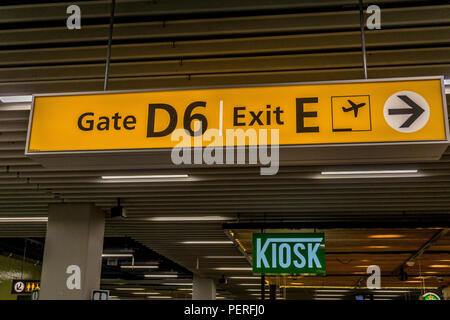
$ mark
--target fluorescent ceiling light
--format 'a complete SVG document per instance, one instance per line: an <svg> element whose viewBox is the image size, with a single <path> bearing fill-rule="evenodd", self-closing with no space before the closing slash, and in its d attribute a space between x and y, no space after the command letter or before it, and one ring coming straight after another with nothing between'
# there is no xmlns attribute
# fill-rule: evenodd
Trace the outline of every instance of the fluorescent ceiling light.
<svg viewBox="0 0 450 320"><path fill-rule="evenodd" d="M253 270L252 267L218 267L213 269L216 269L214 270L229 271L249 271Z"/></svg>
<svg viewBox="0 0 450 320"><path fill-rule="evenodd" d="M6 96L0 97L0 101L4 103L15 103L28 102L32 102L32 96L30 95L25 95L21 96Z"/></svg>
<svg viewBox="0 0 450 320"><path fill-rule="evenodd" d="M231 241L182 241L181 244L233 244L233 242Z"/></svg>
<svg viewBox="0 0 450 320"><path fill-rule="evenodd" d="M372 293L407 293L411 291L412 290L384 290L378 289L374 289L373 288Z"/></svg>
<svg viewBox="0 0 450 320"><path fill-rule="evenodd" d="M144 291L144 288L131 288L121 287L119 288L115 288L115 290L124 291Z"/></svg>
<svg viewBox="0 0 450 320"><path fill-rule="evenodd" d="M444 84L446 85L450 85L450 79L444 79Z"/></svg>
<svg viewBox="0 0 450 320"><path fill-rule="evenodd" d="M179 288L176 290L183 291L191 291L194 289L190 288Z"/></svg>
<svg viewBox="0 0 450 320"><path fill-rule="evenodd" d="M160 293L158 292L132 292L132 294L137 295L160 295Z"/></svg>
<svg viewBox="0 0 450 320"><path fill-rule="evenodd" d="M450 266L450 265L429 265L430 268L449 268Z"/></svg>
<svg viewBox="0 0 450 320"><path fill-rule="evenodd" d="M151 299L170 299L173 297L169 296L149 296L146 298Z"/></svg>
<svg viewBox="0 0 450 320"><path fill-rule="evenodd" d="M323 175L355 175L374 174L399 174L414 173L418 173L418 170L370 170L366 171L324 171L320 173Z"/></svg>
<svg viewBox="0 0 450 320"><path fill-rule="evenodd" d="M48 217L1 217L0 219L0 223L16 223L21 222L19 223L30 222L46 222L48 221Z"/></svg>
<svg viewBox="0 0 450 320"><path fill-rule="evenodd" d="M241 259L246 257L243 256L205 256L202 258L211 259Z"/></svg>
<svg viewBox="0 0 450 320"><path fill-rule="evenodd" d="M174 283L168 282L164 283L162 283L162 285L166 285L171 286L171 285L180 286L189 286L193 284L191 283L180 283L172 282Z"/></svg>
<svg viewBox="0 0 450 320"><path fill-rule="evenodd" d="M102 254L102 257L119 257L117 258L122 257L133 257L133 254L129 254L113 253L109 254L109 253L107 254Z"/></svg>
<svg viewBox="0 0 450 320"><path fill-rule="evenodd" d="M186 217L180 216L169 216L165 217L152 217L145 220L154 221L158 221L162 222L169 221L174 222L179 221L183 222L188 221L219 221L228 220L232 219L228 217L216 216L194 216L196 217L190 216Z"/></svg>
<svg viewBox="0 0 450 320"><path fill-rule="evenodd" d="M251 289L246 289L246 291L250 291L252 292L259 291L260 293L261 289L259 288L257 289L253 288L249 288ZM268 292L271 290L269 288L264 288L266 289L263 291Z"/></svg>
<svg viewBox="0 0 450 320"><path fill-rule="evenodd" d="M120 267L123 269L156 269L160 267L156 265L134 265L136 266L130 265L121 265Z"/></svg>
<svg viewBox="0 0 450 320"><path fill-rule="evenodd" d="M317 289L314 291L319 292L331 292L329 293L337 292L335 293L342 292L348 292L352 290L337 289L339 290L329 289Z"/></svg>
<svg viewBox="0 0 450 320"><path fill-rule="evenodd" d="M178 278L178 275L176 274L148 274L143 276L146 278Z"/></svg>
<svg viewBox="0 0 450 320"><path fill-rule="evenodd" d="M380 234L376 235L372 235L368 236L368 238L377 239L383 239L400 238L405 237L405 235L395 234Z"/></svg>
<svg viewBox="0 0 450 320"><path fill-rule="evenodd" d="M152 179L171 178L187 178L190 176L186 174L181 174L183 175L138 175L118 176L102 176L102 179L108 180L109 179Z"/></svg>

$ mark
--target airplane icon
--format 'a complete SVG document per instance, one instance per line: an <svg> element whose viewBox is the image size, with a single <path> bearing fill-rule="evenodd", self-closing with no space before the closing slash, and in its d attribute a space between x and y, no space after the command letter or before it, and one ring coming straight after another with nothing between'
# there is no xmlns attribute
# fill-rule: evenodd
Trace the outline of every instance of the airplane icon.
<svg viewBox="0 0 450 320"><path fill-rule="evenodd" d="M351 107L348 108L342 107L342 109L345 113L346 112L354 111L354 117L356 118L358 116L358 112L359 108L360 108L367 104L365 103L356 104L350 100L346 100L350 103Z"/></svg>

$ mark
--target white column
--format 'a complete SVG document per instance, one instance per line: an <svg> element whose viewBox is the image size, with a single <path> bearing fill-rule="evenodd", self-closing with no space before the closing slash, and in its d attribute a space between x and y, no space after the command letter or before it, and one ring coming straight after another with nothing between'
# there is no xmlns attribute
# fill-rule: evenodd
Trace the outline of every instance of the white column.
<svg viewBox="0 0 450 320"><path fill-rule="evenodd" d="M89 300L93 289L99 289L100 282L105 219L104 212L90 204L50 204L49 210L47 230L45 243L41 282L40 300Z"/></svg>
<svg viewBox="0 0 450 320"><path fill-rule="evenodd" d="M442 289L443 295L443 299L446 300L450 300L450 286L446 287Z"/></svg>
<svg viewBox="0 0 450 320"><path fill-rule="evenodd" d="M193 290L192 299L195 300L215 300L216 298L216 288L214 280L206 278L203 278L197 275L194 275L193 280Z"/></svg>

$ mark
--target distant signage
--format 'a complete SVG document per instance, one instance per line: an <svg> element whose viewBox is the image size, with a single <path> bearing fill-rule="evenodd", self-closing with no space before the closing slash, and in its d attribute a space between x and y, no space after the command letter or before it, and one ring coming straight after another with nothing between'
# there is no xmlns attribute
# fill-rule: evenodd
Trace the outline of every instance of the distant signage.
<svg viewBox="0 0 450 320"><path fill-rule="evenodd" d="M422 296L423 300L441 300L441 298L435 293L431 292L428 292L423 295Z"/></svg>
<svg viewBox="0 0 450 320"><path fill-rule="evenodd" d="M109 290L93 290L92 293L92 300L109 300Z"/></svg>
<svg viewBox="0 0 450 320"><path fill-rule="evenodd" d="M13 280L12 282L12 286L11 293L14 294L31 294L35 290L40 290L40 281L38 280Z"/></svg>
<svg viewBox="0 0 450 320"><path fill-rule="evenodd" d="M325 238L324 233L255 233L253 236L253 254L252 261L254 274L318 274L323 275L326 273L325 250Z"/></svg>
<svg viewBox="0 0 450 320"><path fill-rule="evenodd" d="M32 291L32 300L39 300L40 290L38 289L36 289Z"/></svg>
<svg viewBox="0 0 450 320"><path fill-rule="evenodd" d="M261 144L261 139L222 139L230 132L245 132L249 129L254 129L261 135L260 129L277 129L279 133L279 145L323 145L365 143L415 143L447 141L447 122L445 94L443 90L443 77L426 77L422 78L384 79L328 82L308 84L259 85L223 88L184 89L141 92L107 92L34 96L26 154L56 152L148 150L188 146L209 146L212 133L209 129L220 131L213 143L217 146L249 146ZM206 137L197 144L190 141L199 135ZM193 126L196 121L202 123L201 132ZM177 130L182 133L174 138L172 134Z"/></svg>

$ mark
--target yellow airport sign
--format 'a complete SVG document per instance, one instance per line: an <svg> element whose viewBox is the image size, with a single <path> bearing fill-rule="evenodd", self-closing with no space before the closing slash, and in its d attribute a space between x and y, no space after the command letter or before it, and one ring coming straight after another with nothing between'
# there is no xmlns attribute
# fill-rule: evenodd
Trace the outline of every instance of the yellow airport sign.
<svg viewBox="0 0 450 320"><path fill-rule="evenodd" d="M217 146L254 145L260 143L250 140L226 139L228 131L255 129L258 135L264 129L278 129L279 145L309 145L436 142L448 141L446 103L442 76L417 78L365 80L322 83L249 86L222 88L203 88L168 90L157 90L141 92L106 92L34 96L27 142L27 154L59 152L145 150L188 146L186 142L201 138L194 146L205 146L213 144Z"/></svg>

